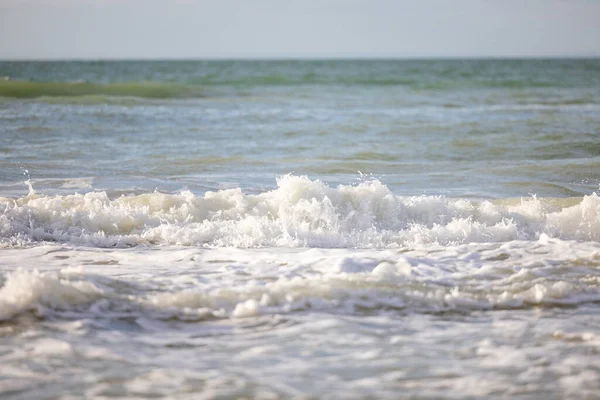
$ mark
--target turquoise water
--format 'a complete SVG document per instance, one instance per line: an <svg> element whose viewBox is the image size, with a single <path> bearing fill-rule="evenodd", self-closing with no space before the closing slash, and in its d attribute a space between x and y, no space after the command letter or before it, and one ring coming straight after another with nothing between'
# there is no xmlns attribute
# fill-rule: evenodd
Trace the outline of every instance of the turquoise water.
<svg viewBox="0 0 600 400"><path fill-rule="evenodd" d="M0 75L11 79L0 83L2 126L0 191L12 194L24 193L22 168L30 171L32 181L47 194L58 190L69 178L93 178L91 189L162 190L171 191L187 188L197 193L233 185L255 192L274 187L276 176L292 172L335 184L352 182L359 172L379 178L398 194L442 194L457 197L491 198L536 195L561 197L587 195L598 187L599 144L600 63L596 60L505 61L316 61L106 62L0 63Z"/></svg>
<svg viewBox="0 0 600 400"><path fill-rule="evenodd" d="M594 398L600 393L598 355L600 339L600 197L600 60L444 60L0 62L0 147L0 394L6 398L146 398L399 398Z"/></svg>

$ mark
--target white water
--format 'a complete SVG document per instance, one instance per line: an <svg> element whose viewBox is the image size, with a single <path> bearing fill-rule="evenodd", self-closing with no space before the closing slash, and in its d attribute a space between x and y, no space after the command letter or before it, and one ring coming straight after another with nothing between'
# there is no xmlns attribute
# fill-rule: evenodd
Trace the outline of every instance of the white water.
<svg viewBox="0 0 600 400"><path fill-rule="evenodd" d="M190 192L175 194L156 193L122 196L112 199L104 192L55 196L36 195L32 188L29 196L14 200L0 197L0 232L2 243L8 245L44 240L105 247L140 245L193 245L250 247L342 247L365 248L399 247L421 244L454 244L476 242L503 242L513 240L536 240L543 234L551 237L589 241L600 239L600 199L595 193L585 197L559 200L530 198L490 202L429 196L399 197L377 180L371 180L355 185L333 188L305 177L286 175L278 180L278 188L258 195L248 195L237 189L208 192L203 196L195 196Z"/></svg>
<svg viewBox="0 0 600 400"><path fill-rule="evenodd" d="M5 274L0 292L0 320L8 320L29 311L42 315L93 315L97 316L148 315L158 318L203 319L277 314L311 310L320 310L346 314L381 312L434 312L529 308L539 306L574 305L600 301L599 278L595 273L600 261L600 248L594 243L580 243L547 238L544 234L537 242L515 241L502 244L479 244L392 250L299 249L201 249L165 248L157 253L154 249L108 250L86 250L75 247L50 245L26 249L3 250L4 269L25 264L30 268L19 268Z"/></svg>
<svg viewBox="0 0 600 400"><path fill-rule="evenodd" d="M3 377L0 386L2 393L27 393L31 397L50 398L65 391L65 378L85 372L68 386L77 397L142 397L156 394L179 398L220 397L290 398L323 397L363 398L369 396L394 398L399 393L429 397L481 397L596 396L600 380L600 323L596 310L600 297L600 200L595 194L573 199L511 199L489 202L426 196L398 197L377 179L335 188L307 178L290 175L280 178L277 189L257 195L244 194L238 188L196 196L188 192L173 195L154 193L111 198L104 192L49 197L32 192L22 199L1 199L0 231L3 245L0 261L0 332L7 337L0 349Z"/></svg>
<svg viewBox="0 0 600 400"><path fill-rule="evenodd" d="M4 393L26 393L37 398L50 398L65 391L64 380L71 381L69 392L90 397L142 397L157 394L178 398L250 397L263 398L341 397L345 398L396 397L399 392L426 397L513 396L524 398L596 395L599 389L600 322L595 311L600 300L600 248L596 242L567 241L542 235L539 240L375 250L299 248L253 249L181 247L102 249L60 244L2 250L0 268L5 271L0 292L0 330L6 337L0 355L5 380L0 387ZM53 372L39 373L54 364Z"/></svg>

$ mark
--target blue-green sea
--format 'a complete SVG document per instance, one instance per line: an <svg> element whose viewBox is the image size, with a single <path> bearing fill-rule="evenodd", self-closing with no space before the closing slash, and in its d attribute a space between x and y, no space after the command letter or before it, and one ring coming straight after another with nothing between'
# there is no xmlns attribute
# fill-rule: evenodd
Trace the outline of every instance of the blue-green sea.
<svg viewBox="0 0 600 400"><path fill-rule="evenodd" d="M473 398L600 398L600 179L600 59L433 60L0 61L0 397L10 399L139 398L205 399Z"/></svg>

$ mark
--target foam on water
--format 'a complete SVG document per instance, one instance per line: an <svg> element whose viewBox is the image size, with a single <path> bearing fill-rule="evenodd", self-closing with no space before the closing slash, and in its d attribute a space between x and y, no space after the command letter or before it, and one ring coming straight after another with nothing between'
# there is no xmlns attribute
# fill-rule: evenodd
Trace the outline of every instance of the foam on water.
<svg viewBox="0 0 600 400"><path fill-rule="evenodd" d="M0 393L22 393L36 397L65 393L64 383L83 370L91 379L75 380L71 392L84 397L186 396L272 398L319 398L330 392L345 398L396 398L398 393L435 398L512 396L530 398L555 394L592 397L599 391L597 364L597 306L600 302L600 200L596 194L577 198L532 198L478 201L437 196L397 196L376 179L335 187L301 176L286 175L279 179L277 189L259 194L245 194L238 188L196 195L188 191L176 194L152 193L111 196L108 192L47 196L30 189L24 198L0 198L0 252L0 334L6 336L0 354L5 380L0 383ZM51 366L52 374L39 374Z"/></svg>
<svg viewBox="0 0 600 400"><path fill-rule="evenodd" d="M536 241L513 241L502 244L497 243L418 247L413 250L285 249L234 249L164 248L159 254L150 249L138 248L119 251L48 246L25 249L4 249L5 267L17 264L10 257L17 257L21 264L30 265L23 252L30 255L34 268L16 269L2 275L0 294L0 320L9 320L30 311L39 316L113 318L148 316L167 320L175 318L187 321L301 312L310 310L354 315L363 313L448 312L470 312L479 310L516 309L544 306L571 306L600 301L599 275L600 251L595 242L576 242L550 238L544 234ZM34 265L46 265L49 270L40 272ZM63 260L80 267L61 267Z"/></svg>
<svg viewBox="0 0 600 400"><path fill-rule="evenodd" d="M111 246L128 246L144 244L255 247L338 247L377 248L436 243L449 244L476 242L503 242L513 240L536 240L541 234L563 239L600 240L600 199L595 193L578 199L539 199L534 197L513 201L475 201L434 196L397 197L379 180L369 180L356 185L329 187L320 181L301 176L286 175L278 179L278 189L256 195L245 194L239 189L229 189L197 196L187 191L176 194L151 193L110 198L106 192L53 196L37 195L32 190L28 196L16 199L0 198L0 237L5 246L34 241L56 241L104 247Z"/></svg>
<svg viewBox="0 0 600 400"><path fill-rule="evenodd" d="M30 311L40 307L67 309L83 304L88 304L100 297L103 292L88 282L82 281L70 282L53 274L41 274L35 270L31 272L20 271L7 275L3 285L0 289L0 320L5 320L26 311Z"/></svg>

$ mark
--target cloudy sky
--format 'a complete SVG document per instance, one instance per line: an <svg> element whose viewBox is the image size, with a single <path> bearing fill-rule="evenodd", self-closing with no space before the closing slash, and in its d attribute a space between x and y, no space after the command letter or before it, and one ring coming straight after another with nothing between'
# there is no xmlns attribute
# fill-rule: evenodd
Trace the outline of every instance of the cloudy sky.
<svg viewBox="0 0 600 400"><path fill-rule="evenodd" d="M203 58L390 57L490 57L523 56L600 56L600 0L252 0L0 0L0 59Z"/></svg>

